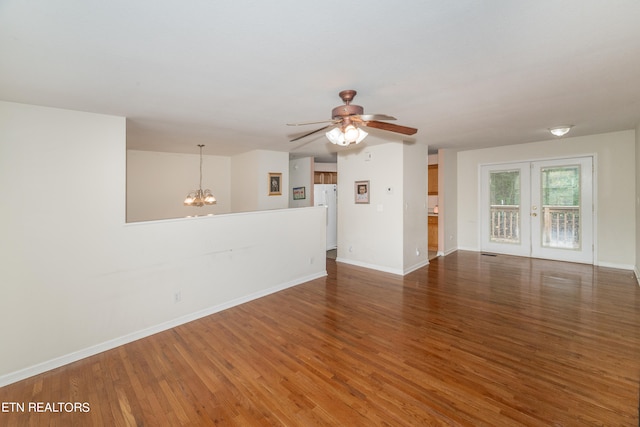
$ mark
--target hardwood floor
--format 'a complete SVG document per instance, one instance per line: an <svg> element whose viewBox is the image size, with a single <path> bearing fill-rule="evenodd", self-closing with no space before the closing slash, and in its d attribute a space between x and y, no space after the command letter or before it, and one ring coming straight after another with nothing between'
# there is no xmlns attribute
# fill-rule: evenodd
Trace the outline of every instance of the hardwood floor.
<svg viewBox="0 0 640 427"><path fill-rule="evenodd" d="M25 402L25 411L0 412L0 425L103 426L234 425L339 426L406 425L531 426L638 426L640 367L640 290L632 272L584 265L505 256L489 257L465 251L434 259L429 266L402 277L326 260L329 276L233 308L0 389L0 402ZM29 412L27 404L35 402L87 402L89 412Z"/></svg>

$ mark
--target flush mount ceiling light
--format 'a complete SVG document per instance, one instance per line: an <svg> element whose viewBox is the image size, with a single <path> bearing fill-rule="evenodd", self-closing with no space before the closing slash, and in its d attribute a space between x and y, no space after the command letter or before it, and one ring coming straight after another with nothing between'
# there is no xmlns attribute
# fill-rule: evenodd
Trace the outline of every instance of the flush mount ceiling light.
<svg viewBox="0 0 640 427"><path fill-rule="evenodd" d="M201 207L205 205L212 205L216 203L216 200L211 191L212 190L207 189L203 191L202 188L202 165L203 161L202 154L202 149L205 145L197 144L200 149L200 175L199 188L196 190L192 190L187 196L184 201L184 206L194 206Z"/></svg>
<svg viewBox="0 0 640 427"><path fill-rule="evenodd" d="M549 130L553 135L557 137L561 137L565 135L570 131L573 126L574 125L560 125L562 126L558 126L551 128L549 128Z"/></svg>

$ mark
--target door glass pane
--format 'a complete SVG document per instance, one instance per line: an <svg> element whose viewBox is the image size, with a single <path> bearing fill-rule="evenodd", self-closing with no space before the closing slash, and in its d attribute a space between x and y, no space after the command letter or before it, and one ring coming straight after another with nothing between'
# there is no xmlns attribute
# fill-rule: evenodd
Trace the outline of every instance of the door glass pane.
<svg viewBox="0 0 640 427"><path fill-rule="evenodd" d="M542 219L541 238L543 247L566 249L580 249L581 244L580 233L580 165L572 165L568 166L541 168Z"/></svg>
<svg viewBox="0 0 640 427"><path fill-rule="evenodd" d="M500 243L520 243L520 174L519 170L510 170L508 171L496 171L490 172L490 213L489 217L490 237L490 241Z"/></svg>

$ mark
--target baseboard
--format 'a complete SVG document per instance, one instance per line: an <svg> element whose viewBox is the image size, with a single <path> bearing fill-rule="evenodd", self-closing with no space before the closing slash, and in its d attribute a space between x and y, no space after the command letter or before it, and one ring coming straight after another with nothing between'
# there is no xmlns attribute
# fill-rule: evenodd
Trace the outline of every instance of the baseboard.
<svg viewBox="0 0 640 427"><path fill-rule="evenodd" d="M77 351L10 373L0 376L0 387L8 385L48 371L132 342L181 325L268 295L315 279L327 276L326 271L299 278L273 287L219 304L193 313L188 314L154 326Z"/></svg>
<svg viewBox="0 0 640 427"><path fill-rule="evenodd" d="M405 269L404 270L403 275L406 275L412 272L430 264L429 260L428 259Z"/></svg>
<svg viewBox="0 0 640 427"><path fill-rule="evenodd" d="M638 270L638 266L635 266L634 271L635 276L639 286L640 286L640 271Z"/></svg>
<svg viewBox="0 0 640 427"><path fill-rule="evenodd" d="M634 271L635 266L626 264L621 264L606 262L598 262L593 264L602 267L612 268L616 269L629 270Z"/></svg>
<svg viewBox="0 0 640 427"><path fill-rule="evenodd" d="M394 274L403 276L412 272L429 264L429 260L426 260L405 269L399 269L362 262L338 257L336 260L338 262L357 266L375 270Z"/></svg>
<svg viewBox="0 0 640 427"><path fill-rule="evenodd" d="M636 278L640 277L638 273L637 267L627 264L622 264L607 262L599 262L595 261L592 265L603 267L619 269L626 270L635 270L636 274ZM481 252L480 249L474 248L469 248L462 247L454 250L477 252ZM638 279L638 280L640 284L640 279ZM565 261L568 262L573 262L571 261Z"/></svg>
<svg viewBox="0 0 640 427"><path fill-rule="evenodd" d="M339 257L335 259L338 262L357 266L375 270L394 274L399 275L403 275L403 270L372 264L344 258Z"/></svg>

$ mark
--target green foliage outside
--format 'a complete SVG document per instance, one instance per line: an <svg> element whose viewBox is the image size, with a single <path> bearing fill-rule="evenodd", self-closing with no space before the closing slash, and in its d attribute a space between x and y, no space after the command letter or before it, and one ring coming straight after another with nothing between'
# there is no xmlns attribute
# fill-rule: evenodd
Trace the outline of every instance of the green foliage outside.
<svg viewBox="0 0 640 427"><path fill-rule="evenodd" d="M543 206L579 206L580 202L580 166L568 166L548 168L541 169L541 185ZM508 171L492 172L490 176L490 201L491 205L520 205L520 174L518 170Z"/></svg>
<svg viewBox="0 0 640 427"><path fill-rule="evenodd" d="M513 171L508 171L492 172L490 176L490 201L491 205L520 205L520 175L519 171L515 170Z"/></svg>
<svg viewBox="0 0 640 427"><path fill-rule="evenodd" d="M558 168L546 168L542 170L542 193L544 206L578 206L580 203L580 171L579 166L567 166Z"/></svg>

